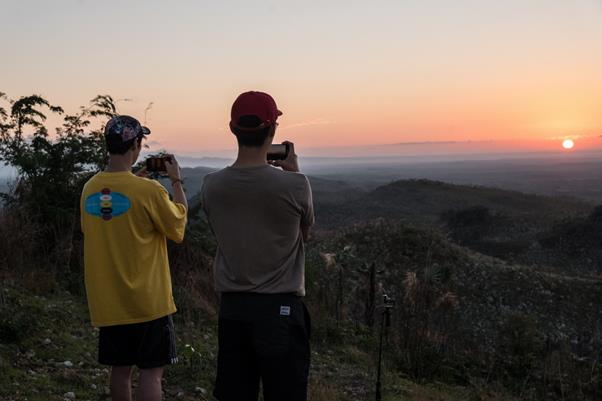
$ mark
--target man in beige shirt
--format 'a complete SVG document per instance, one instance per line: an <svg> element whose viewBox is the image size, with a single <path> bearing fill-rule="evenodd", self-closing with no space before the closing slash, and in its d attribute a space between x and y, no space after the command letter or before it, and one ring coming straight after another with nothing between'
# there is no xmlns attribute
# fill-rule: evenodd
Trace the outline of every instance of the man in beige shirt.
<svg viewBox="0 0 602 401"><path fill-rule="evenodd" d="M272 96L261 92L247 92L240 95L232 106L230 127L237 139L239 147L238 158L232 166L206 176L201 191L202 205L218 243L215 261L215 282L217 291L221 294L219 325L218 369L214 396L221 401L238 401L257 400L261 380L265 401L306 401L310 354L309 340L310 332L309 314L301 298L305 295L304 274L304 243L314 219L311 189L307 178L300 173L293 143L285 142L290 150L285 160L268 162L266 157L276 131L277 119L281 114Z"/></svg>

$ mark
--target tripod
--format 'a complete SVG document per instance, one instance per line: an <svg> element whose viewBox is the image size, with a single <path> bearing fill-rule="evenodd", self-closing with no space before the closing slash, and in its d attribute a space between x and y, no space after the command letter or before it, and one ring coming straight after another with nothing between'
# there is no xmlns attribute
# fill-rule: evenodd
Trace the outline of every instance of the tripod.
<svg viewBox="0 0 602 401"><path fill-rule="evenodd" d="M382 360L383 340L386 335L386 330L390 327L391 323L391 311L394 306L394 300L390 298L385 294L383 297L383 301L381 317L380 338L378 359L377 374L376 382L375 401L382 401L381 386Z"/></svg>

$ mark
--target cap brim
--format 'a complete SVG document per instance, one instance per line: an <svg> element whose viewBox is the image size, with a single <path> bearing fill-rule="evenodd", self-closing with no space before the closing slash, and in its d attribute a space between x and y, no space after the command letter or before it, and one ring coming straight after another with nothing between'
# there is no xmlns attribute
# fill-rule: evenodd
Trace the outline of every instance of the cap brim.
<svg viewBox="0 0 602 401"><path fill-rule="evenodd" d="M277 110L277 116L281 116L283 114L282 111L281 111L277 109L276 112Z"/></svg>
<svg viewBox="0 0 602 401"><path fill-rule="evenodd" d="M146 136L151 134L151 132L149 128L142 126L141 129L141 133Z"/></svg>

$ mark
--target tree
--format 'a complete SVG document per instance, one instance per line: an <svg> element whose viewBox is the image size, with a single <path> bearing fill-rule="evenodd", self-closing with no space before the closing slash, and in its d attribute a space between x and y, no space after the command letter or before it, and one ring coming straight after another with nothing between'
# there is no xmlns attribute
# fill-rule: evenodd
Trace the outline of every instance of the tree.
<svg viewBox="0 0 602 401"><path fill-rule="evenodd" d="M53 105L38 94L22 97L15 101L0 92L0 99L5 106L0 106L0 160L16 169L18 177L9 194L4 194L5 208L9 208L12 214L28 219L36 226L35 245L40 251L35 253L56 264L64 264L65 258L69 259L72 251L72 238L78 221L79 195L83 184L90 174L103 168L106 158L102 128L90 129L92 119L108 118L118 113L113 99L106 95L95 97L88 107L81 107L77 114L67 116L61 107ZM64 116L62 126L57 129L55 135L50 136L45 124L48 112Z"/></svg>

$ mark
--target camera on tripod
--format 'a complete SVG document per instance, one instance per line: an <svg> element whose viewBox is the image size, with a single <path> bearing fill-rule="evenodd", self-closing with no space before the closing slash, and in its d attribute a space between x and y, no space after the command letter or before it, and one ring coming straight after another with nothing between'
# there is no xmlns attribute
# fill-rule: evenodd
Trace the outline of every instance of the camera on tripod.
<svg viewBox="0 0 602 401"><path fill-rule="evenodd" d="M383 297L383 308L389 309L393 309L395 305L395 300L387 295L388 294L384 294Z"/></svg>
<svg viewBox="0 0 602 401"><path fill-rule="evenodd" d="M391 324L391 312L395 305L395 300L387 295L388 294L383 294L382 315L380 331L380 336L378 358L377 373L376 378L376 382L375 401L382 401L381 386L381 370L382 362L383 344L383 340L387 335L387 330Z"/></svg>

